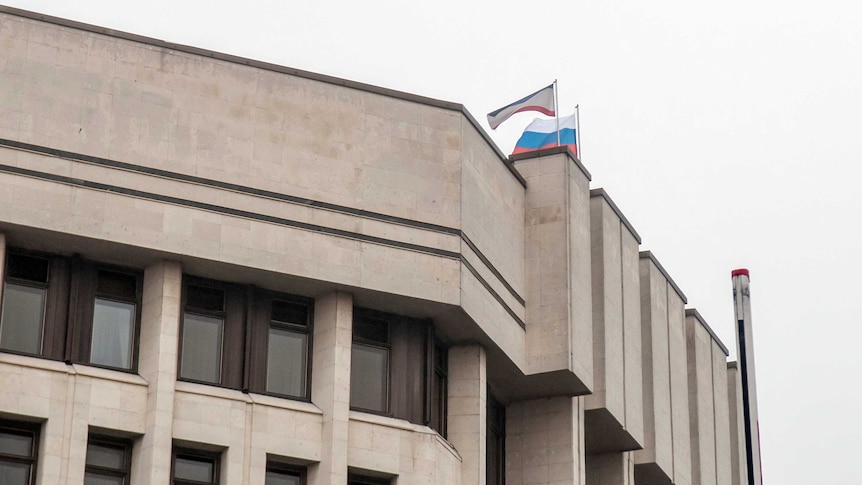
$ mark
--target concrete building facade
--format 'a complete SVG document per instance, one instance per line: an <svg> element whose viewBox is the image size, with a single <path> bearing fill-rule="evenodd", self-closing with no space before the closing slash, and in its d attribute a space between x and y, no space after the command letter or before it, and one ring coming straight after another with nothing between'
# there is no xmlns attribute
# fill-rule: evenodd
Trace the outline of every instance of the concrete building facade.
<svg viewBox="0 0 862 485"><path fill-rule="evenodd" d="M640 250L641 238L604 189L590 189L590 173L563 147L505 158L464 106L0 6L0 473L12 483L55 484L123 483L515 485L544 484L732 485L742 483L739 380L721 343L652 253Z"/></svg>

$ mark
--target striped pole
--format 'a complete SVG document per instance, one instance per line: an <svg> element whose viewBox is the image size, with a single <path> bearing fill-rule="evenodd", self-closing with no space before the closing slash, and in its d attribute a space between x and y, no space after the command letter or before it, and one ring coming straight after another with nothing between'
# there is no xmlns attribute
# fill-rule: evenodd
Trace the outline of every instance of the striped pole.
<svg viewBox="0 0 862 485"><path fill-rule="evenodd" d="M737 269L732 271L734 306L734 311L737 323L737 348L742 384L743 413L748 477L748 485L762 485L759 427L755 375L753 337L751 318L750 293L749 285L750 281L748 269Z"/></svg>

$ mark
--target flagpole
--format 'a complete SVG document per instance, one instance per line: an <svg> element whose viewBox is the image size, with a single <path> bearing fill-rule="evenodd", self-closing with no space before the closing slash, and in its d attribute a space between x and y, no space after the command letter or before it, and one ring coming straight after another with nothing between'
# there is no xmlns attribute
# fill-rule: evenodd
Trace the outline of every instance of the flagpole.
<svg viewBox="0 0 862 485"><path fill-rule="evenodd" d="M553 83L554 89L554 104L556 121L557 143L558 148L561 145L560 134L559 118L558 95L558 83L556 78Z"/></svg>
<svg viewBox="0 0 862 485"><path fill-rule="evenodd" d="M579 103L575 105L576 136L577 158L582 161L582 155L581 134L580 124L579 109Z"/></svg>

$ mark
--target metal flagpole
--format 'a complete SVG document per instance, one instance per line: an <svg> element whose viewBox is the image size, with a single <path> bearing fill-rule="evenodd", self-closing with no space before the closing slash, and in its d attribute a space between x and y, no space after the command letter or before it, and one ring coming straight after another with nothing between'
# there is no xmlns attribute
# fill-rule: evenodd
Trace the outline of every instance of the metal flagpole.
<svg viewBox="0 0 862 485"><path fill-rule="evenodd" d="M576 140L577 158L582 161L582 157L581 132L579 118L579 104L575 105L576 136Z"/></svg>
<svg viewBox="0 0 862 485"><path fill-rule="evenodd" d="M557 79L555 79L553 84L554 86L554 97L556 122L557 142L557 146L561 146L560 133L559 118L558 95L558 86Z"/></svg>

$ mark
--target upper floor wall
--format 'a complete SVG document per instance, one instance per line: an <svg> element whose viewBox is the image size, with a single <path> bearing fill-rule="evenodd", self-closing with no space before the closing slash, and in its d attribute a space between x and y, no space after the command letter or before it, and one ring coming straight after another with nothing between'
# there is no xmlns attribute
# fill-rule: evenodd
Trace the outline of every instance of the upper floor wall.
<svg viewBox="0 0 862 485"><path fill-rule="evenodd" d="M459 307L479 326L474 333L497 343L516 367L523 369L524 283L524 181L462 106L306 72L3 7L0 12L0 84L6 87L0 102L0 176L9 188L0 222L123 245L153 254L143 265L157 257L191 258L287 274L313 284L307 293L336 285Z"/></svg>

